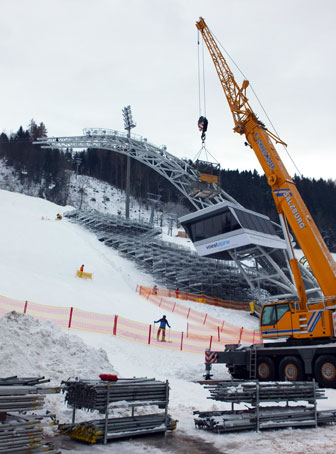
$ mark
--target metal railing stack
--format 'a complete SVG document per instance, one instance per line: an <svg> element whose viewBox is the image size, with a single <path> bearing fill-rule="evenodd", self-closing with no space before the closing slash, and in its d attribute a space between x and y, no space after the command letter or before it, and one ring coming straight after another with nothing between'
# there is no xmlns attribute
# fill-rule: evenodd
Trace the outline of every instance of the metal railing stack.
<svg viewBox="0 0 336 454"><path fill-rule="evenodd" d="M52 443L46 443L43 434L43 428L55 424L55 415L38 413L44 406L46 394L52 394L60 392L60 387L51 387L39 386L43 383L50 382L42 377L35 377L19 378L15 376L6 378L0 378L0 454L7 454L13 453L17 454L30 453L34 454L45 452L52 454L57 454Z"/></svg>
<svg viewBox="0 0 336 454"><path fill-rule="evenodd" d="M275 382L241 381L233 381L221 382L216 385L205 386L210 392L210 399L231 403L231 410L208 412L195 411L194 414L199 416L194 420L196 428L221 433L234 431L270 429L292 427L317 426L323 424L336 424L336 410L317 411L317 399L326 399L325 390L319 388L315 381L307 382ZM243 403L251 404L251 408L235 410L233 405ZM261 406L265 402L282 402L283 405ZM289 402L301 402L306 401L309 405L290 405Z"/></svg>
<svg viewBox="0 0 336 454"><path fill-rule="evenodd" d="M72 423L60 425L60 431L74 439L85 441L89 443L103 442L105 444L111 439L157 432L164 432L174 429L176 424L168 414L169 390L168 381L164 382L146 378L133 378L131 379L120 379L116 381L80 380L64 382L65 400L73 409ZM78 408L90 411L98 411L103 417L75 424L75 413ZM148 414L135 414L135 408L148 406ZM119 414L122 408L124 413L118 418L112 414L116 408ZM155 412L153 412L153 406L155 406Z"/></svg>

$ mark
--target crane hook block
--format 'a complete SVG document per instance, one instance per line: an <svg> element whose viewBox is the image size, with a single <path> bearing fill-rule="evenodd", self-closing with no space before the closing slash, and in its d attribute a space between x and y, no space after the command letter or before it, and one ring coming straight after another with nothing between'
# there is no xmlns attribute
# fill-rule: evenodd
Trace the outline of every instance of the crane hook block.
<svg viewBox="0 0 336 454"><path fill-rule="evenodd" d="M198 121L198 127L201 132L202 132L201 137L203 144L205 140L205 133L207 130L208 125L208 121L206 117L202 116L201 115Z"/></svg>
<svg viewBox="0 0 336 454"><path fill-rule="evenodd" d="M207 130L208 124L208 121L206 117L202 116L201 115L198 121L198 126L199 130L203 132L204 134Z"/></svg>

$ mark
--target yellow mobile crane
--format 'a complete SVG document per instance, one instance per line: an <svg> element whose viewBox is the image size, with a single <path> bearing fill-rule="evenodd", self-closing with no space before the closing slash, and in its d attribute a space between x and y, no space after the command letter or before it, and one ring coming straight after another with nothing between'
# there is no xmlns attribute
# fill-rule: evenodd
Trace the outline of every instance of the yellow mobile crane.
<svg viewBox="0 0 336 454"><path fill-rule="evenodd" d="M240 88L203 18L195 24L202 36L212 58L234 120L234 131L245 136L248 145L253 149L264 171L271 190L287 244L290 265L299 301L284 301L268 303L263 306L260 316L260 331L263 339L286 338L286 342L266 343L243 349L234 345L227 346L225 352L216 352L212 355L206 354L206 358L211 358L212 362L225 362L235 378L256 377L262 380L283 379L295 380L307 377L314 377L325 386L336 387L336 339L335 335L336 319L336 264L296 187L273 144L287 145L268 129L259 120L249 104L246 94L249 82L245 79ZM293 232L323 293L323 297L318 301L308 301L300 272L298 261L295 257L290 237L288 223ZM212 365L206 362L207 378Z"/></svg>

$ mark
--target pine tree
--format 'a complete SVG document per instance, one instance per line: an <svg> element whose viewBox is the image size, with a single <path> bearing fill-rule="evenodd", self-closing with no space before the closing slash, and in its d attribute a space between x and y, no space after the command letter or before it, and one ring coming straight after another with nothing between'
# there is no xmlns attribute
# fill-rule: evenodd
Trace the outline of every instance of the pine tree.
<svg viewBox="0 0 336 454"><path fill-rule="evenodd" d="M38 127L38 134L37 138L43 138L47 137L47 130L45 124L42 122L40 122L40 125Z"/></svg>
<svg viewBox="0 0 336 454"><path fill-rule="evenodd" d="M32 119L29 124L28 128L30 136L32 141L34 141L39 137L38 132L38 127L34 119Z"/></svg>

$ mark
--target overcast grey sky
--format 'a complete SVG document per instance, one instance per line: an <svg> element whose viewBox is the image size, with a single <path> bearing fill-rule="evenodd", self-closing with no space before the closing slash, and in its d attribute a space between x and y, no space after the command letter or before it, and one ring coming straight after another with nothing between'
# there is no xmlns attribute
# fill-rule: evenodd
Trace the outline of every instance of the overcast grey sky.
<svg viewBox="0 0 336 454"><path fill-rule="evenodd" d="M303 176L335 179L336 159L334 136L335 129L336 29L335 24L336 4L334 0L74 0L0 0L2 22L0 30L1 79L0 94L0 131L15 132L21 124L25 129L32 118L45 123L50 136L80 135L84 127L101 127L123 131L122 107L130 103L137 126L133 131L157 145L166 144L169 152L179 157L195 158L201 147L200 134L197 128L199 112L196 20L202 15L211 30L248 78L282 139L288 144L288 150ZM206 148L226 169L256 169L262 173L253 151L243 145L245 138L233 133L232 117L213 65L205 48L206 113L209 120ZM249 99L256 113L269 126L265 116L251 94ZM282 150L278 148L291 175L296 171ZM228 60L238 82L242 80L235 66Z"/></svg>

